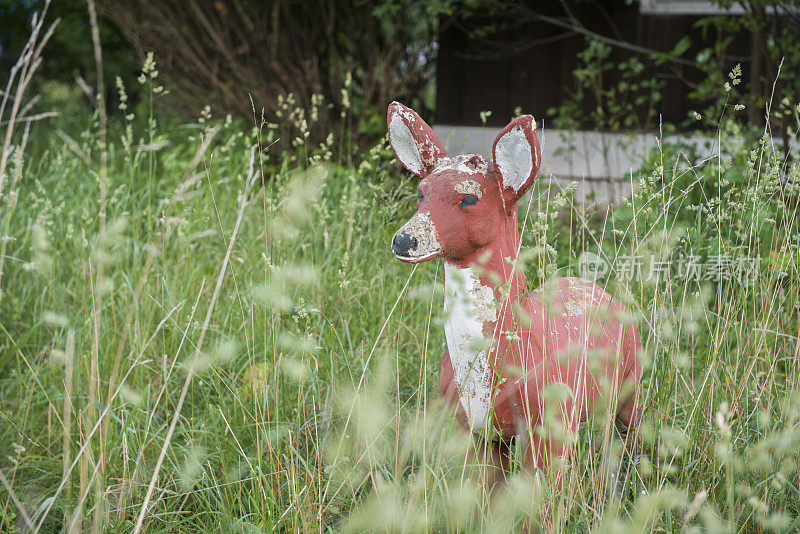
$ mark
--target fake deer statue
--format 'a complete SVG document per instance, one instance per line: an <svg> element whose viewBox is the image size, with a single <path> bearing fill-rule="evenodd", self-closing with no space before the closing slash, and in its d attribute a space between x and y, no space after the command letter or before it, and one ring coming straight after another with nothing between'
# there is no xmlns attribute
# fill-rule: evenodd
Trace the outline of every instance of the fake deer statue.
<svg viewBox="0 0 800 534"><path fill-rule="evenodd" d="M640 415L635 392L642 372L636 356L641 347L636 327L625 322L626 307L598 286L578 278L557 278L528 293L524 272L516 266L520 245L516 204L536 179L542 155L531 115L516 117L499 133L492 147L492 161L476 153L449 157L433 130L411 109L394 101L389 107L387 116L390 143L399 161L420 179L416 214L394 234L391 249L400 261L415 263L440 258L444 260L445 351L440 365L440 389L447 402L455 408L457 417L477 433L488 432L494 449L493 460L498 468L507 469L507 440L516 434L524 443L526 469L547 469L550 458L567 454L567 440L536 431L545 423L545 390L549 385L564 384L571 392L551 411L567 431L575 432L602 400L625 426L637 425Z"/></svg>

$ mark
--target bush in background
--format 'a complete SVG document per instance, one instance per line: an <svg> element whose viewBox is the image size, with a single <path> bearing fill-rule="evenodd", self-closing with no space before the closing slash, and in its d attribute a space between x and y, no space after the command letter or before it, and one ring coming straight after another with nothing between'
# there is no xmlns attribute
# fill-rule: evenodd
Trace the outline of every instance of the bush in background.
<svg viewBox="0 0 800 534"><path fill-rule="evenodd" d="M319 121L321 135L311 141L319 142L340 123L340 117L349 111L354 119L353 132L376 135L380 126L371 118L385 115L385 105L398 98L430 111L430 94L435 64L435 39L445 3L421 3L389 0L376 3L368 2L333 1L289 2L278 0L271 2L193 0L182 4L147 0L126 0L105 4L104 13L127 38L142 61L151 50L154 54L164 81L173 93L169 99L171 108L191 116L211 101L215 113L252 117L254 107L260 121L262 107L266 121L294 124L289 135L294 138L304 121ZM281 106L278 95L286 96L292 108L315 109L315 116L294 116Z"/></svg>

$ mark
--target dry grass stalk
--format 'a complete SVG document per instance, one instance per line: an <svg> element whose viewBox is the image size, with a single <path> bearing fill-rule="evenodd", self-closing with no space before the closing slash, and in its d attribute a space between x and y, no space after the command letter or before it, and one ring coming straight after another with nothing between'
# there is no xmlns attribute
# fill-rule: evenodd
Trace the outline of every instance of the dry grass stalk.
<svg viewBox="0 0 800 534"><path fill-rule="evenodd" d="M17 172L12 183L12 190L21 175L22 157L28 138L30 123L48 117L51 112L27 117L23 116L38 97L33 98L28 104L21 108L25 92L34 74L41 63L41 53L59 22L58 19L52 23L44 34L40 37L50 0L46 0L41 13L33 18L31 34L16 63L12 68L4 91L0 91L0 126L7 126L0 151L0 201L4 200L6 209L2 210L7 214L15 207L16 198L4 198L4 190L7 179L8 163L11 152L11 142L17 124L25 122L25 130L20 144L15 150L17 157ZM3 297L2 282L7 241L1 238L7 234L11 215L7 215L3 231L0 235L0 302ZM9 100L12 104L8 120L2 121Z"/></svg>
<svg viewBox="0 0 800 534"><path fill-rule="evenodd" d="M101 240L106 228L108 176L107 116L106 112L102 52L96 8L94 0L86 0L89 14L97 81L97 91L96 98L100 129L99 134L101 147L99 177L100 192L99 229ZM94 333L92 345L90 369L89 397L86 408L88 421L93 421L97 416L94 403L99 401L99 378L100 374L99 363L101 310L103 309L103 291L95 293L94 288L102 287L104 280L104 261L97 264L97 277L93 285L92 298ZM107 425L103 425L98 438L99 446L98 471L95 483L92 532L99 534L102 520L103 496L103 488L105 484L104 454Z"/></svg>
<svg viewBox="0 0 800 534"><path fill-rule="evenodd" d="M153 333L143 345L137 357L131 362L131 366L122 378L111 397L92 428L87 433L81 428L81 438L83 442L75 457L64 474L60 483L38 521L36 525L36 533L40 530L54 504L68 483L69 478L79 461L83 461L92 438L99 428L104 419L108 416L113 403L120 393L131 373L139 366L149 362L151 360L144 360L144 356L150 348L153 341L158 335L165 324L172 319L173 314L183 306L183 302L179 302L172 309L168 310L164 317L155 328ZM88 475L87 469L87 479L81 482L80 490L83 495L87 495ZM79 418L79 427L83 419Z"/></svg>
<svg viewBox="0 0 800 534"><path fill-rule="evenodd" d="M254 170L255 153L254 149L251 153L248 173L244 190L239 197L239 205L237 217L219 273L211 300L196 345L195 354L201 355L207 330L226 275L234 244L239 232L245 209L249 203L252 188L259 173ZM144 499L137 519L133 534L140 534L144 521L160 470L173 435L194 374L194 366L190 366L166 436L158 458Z"/></svg>
<svg viewBox="0 0 800 534"><path fill-rule="evenodd" d="M12 486L6 478L2 471L0 471L0 481L5 488L15 505L27 528L32 530L34 526L30 517L27 513L24 506L15 493Z"/></svg>
<svg viewBox="0 0 800 534"><path fill-rule="evenodd" d="M161 66L159 77L178 90L168 96L171 108L193 117L213 97L215 113L230 113L245 117L251 116L250 93L257 107L262 107L272 123L281 109L277 95L292 95L299 107L311 109L313 95L321 95L325 101L319 110L319 129L312 133L312 141L319 142L337 125L341 113L350 107L341 93L348 72L354 76L363 102L379 103L406 96L415 98L422 93L432 72L430 58L417 40L413 25L406 25L407 14L402 10L398 13L392 36L387 35L380 19L371 13L371 8L342 1L289 2L281 0L264 4L229 1L194 0L184 3L162 2L155 0L128 0L100 7L131 43L142 61L151 50Z"/></svg>
<svg viewBox="0 0 800 534"><path fill-rule="evenodd" d="M2 118L8 102L11 99L11 108L9 117L6 123L7 128L0 153L0 197L2 199L12 136L18 120L24 94L35 72L41 64L41 52L51 37L60 20L54 21L40 39L40 35L49 5L51 0L47 0L40 15L34 18L31 35L16 63L12 68L0 106L0 118ZM11 97L12 88L16 90ZM19 78L13 86L18 74Z"/></svg>
<svg viewBox="0 0 800 534"><path fill-rule="evenodd" d="M67 335L65 355L64 376L64 396L62 408L62 445L63 449L62 453L63 461L63 479L69 480L69 468L71 461L71 442L72 420L72 406L74 390L73 384L74 364L75 332L71 329ZM67 498L69 498L70 492L68 488ZM69 520L68 516L65 520Z"/></svg>

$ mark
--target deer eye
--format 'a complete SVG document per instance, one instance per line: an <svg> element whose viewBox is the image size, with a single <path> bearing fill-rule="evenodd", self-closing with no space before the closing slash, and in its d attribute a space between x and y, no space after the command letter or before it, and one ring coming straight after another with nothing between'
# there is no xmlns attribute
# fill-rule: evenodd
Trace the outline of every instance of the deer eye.
<svg viewBox="0 0 800 534"><path fill-rule="evenodd" d="M418 202L422 202L424 197L423 198L423 193L420 191L418 191Z"/></svg>
<svg viewBox="0 0 800 534"><path fill-rule="evenodd" d="M476 196L472 195L467 195L462 198L462 199L460 203L460 207L471 206L477 205L478 199Z"/></svg>

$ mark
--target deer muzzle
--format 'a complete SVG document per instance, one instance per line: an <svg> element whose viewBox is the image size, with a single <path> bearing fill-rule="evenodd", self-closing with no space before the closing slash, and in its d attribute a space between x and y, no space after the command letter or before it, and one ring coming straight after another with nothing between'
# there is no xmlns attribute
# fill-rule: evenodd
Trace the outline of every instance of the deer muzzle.
<svg viewBox="0 0 800 534"><path fill-rule="evenodd" d="M398 259L406 262L415 263L439 257L442 253L442 249L436 233L435 227L429 212L418 212L404 225L400 228L393 238L391 246L392 251Z"/></svg>

